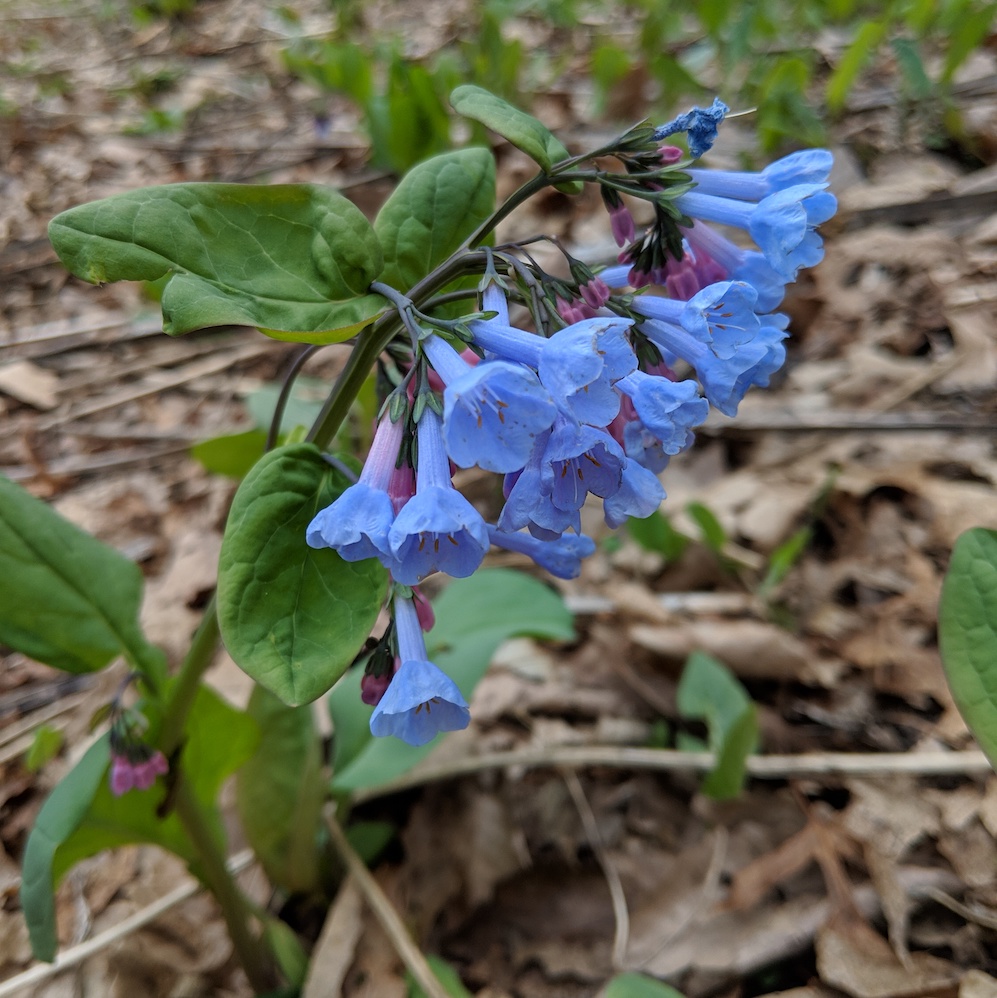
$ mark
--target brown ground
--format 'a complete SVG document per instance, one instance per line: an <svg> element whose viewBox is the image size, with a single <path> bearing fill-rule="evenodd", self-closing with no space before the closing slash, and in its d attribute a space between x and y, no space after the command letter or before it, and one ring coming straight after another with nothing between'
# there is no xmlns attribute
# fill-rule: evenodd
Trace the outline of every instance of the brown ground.
<svg viewBox="0 0 997 998"><path fill-rule="evenodd" d="M737 422L715 421L665 478L673 524L696 536L684 507L694 498L716 513L731 540L723 559L696 543L672 565L621 536L564 589L578 609L579 643L567 649L512 642L479 688L471 731L446 743L441 757L516 748L645 744L662 718L674 727L676 677L689 650L705 649L732 667L761 707L764 753L904 752L931 765L940 751L973 749L945 685L936 648L935 618L940 579L955 537L970 525L997 527L995 415L997 264L997 111L993 102L994 54L976 53L962 74L959 105L973 161L925 151L931 120L892 99L888 65L834 129L841 213L827 231L827 260L793 292L791 360L774 390L749 397ZM997 780L964 756L966 771L942 776L914 772L753 780L739 800L719 805L698 794L699 776L609 768L490 772L367 803L358 813L399 823L400 840L375 871L423 947L452 961L478 997L555 998L595 995L613 972L614 912L607 883L619 879L630 918L620 969L644 969L695 996L791 993L795 996L997 995ZM168 340L136 286L89 287L67 277L45 241L45 222L64 207L137 186L183 180L316 181L337 185L371 211L389 188L364 166L364 144L349 106L332 101L332 135L315 139L312 93L280 70L278 21L259 3L217 0L181 24L135 28L129 18L83 7L11 10L0 43L8 114L0 127L0 398L2 471L141 564L147 578L147 631L177 658L210 590L231 481L208 475L185 454L190 443L248 424L243 398L284 370L294 350L248 331ZM16 899L19 852L43 797L84 743L88 718L120 677L72 680L11 653L0 677L0 976L15 976L30 960ZM37 995L246 995L213 903L200 896L36 990ZM64 944L91 937L165 894L186 874L155 850L131 848L84 863L59 891ZM307 996L339 994L390 997L406 994L398 959L351 889L336 898L317 958L330 968ZM552 231L594 262L612 249L597 201L554 198L515 220L510 232ZM166 69L180 74L164 105L187 112L183 131L140 138L121 134L143 114L135 83ZM569 71L538 111L581 142L589 110ZM814 538L783 584L767 594L759 589L770 553L807 523ZM31 731L44 720L66 733L65 756L34 775L21 764ZM453 9L434 6L408 26L416 49L442 37ZM751 144L746 126L730 126L710 162L724 166ZM233 699L245 699L248 684L229 661L219 661L212 680ZM509 188L529 167L517 153L499 148L502 187ZM332 347L307 372L327 379L343 356ZM302 30L324 31L329 15L316 2ZM249 871L246 888L266 900L262 874Z"/></svg>

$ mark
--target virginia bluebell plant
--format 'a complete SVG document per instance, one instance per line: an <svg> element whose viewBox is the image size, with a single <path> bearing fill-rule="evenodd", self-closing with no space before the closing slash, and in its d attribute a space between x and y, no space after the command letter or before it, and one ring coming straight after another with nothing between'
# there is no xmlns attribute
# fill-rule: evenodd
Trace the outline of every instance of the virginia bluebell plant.
<svg viewBox="0 0 997 998"><path fill-rule="evenodd" d="M435 318L387 288L406 330L402 375L385 402L371 452L358 481L312 519L306 534L309 546L333 548L347 561L377 558L395 581L394 625L382 640L392 652L371 657L363 696L375 706L369 725L374 735L390 734L416 745L469 723L468 706L452 681L428 661L408 589L437 571L463 579L478 569L490 546L523 553L556 577L574 578L596 542L581 532L580 510L591 495L601 501L609 527L652 514L666 496L658 476L671 457L688 448L712 407L731 417L750 386L764 386L785 361L786 316L775 311L801 268L818 264L824 251L817 227L835 214L836 200L827 189L832 157L825 149L794 153L756 173L691 168L681 149L660 141L684 131L693 160L709 151L728 108L717 99L709 109L695 109L656 129L636 130L600 154L617 156L627 173L594 172L583 177L599 184L620 251L619 263L595 273L581 261L567 258L571 282L541 272L521 246L503 245L483 254L485 269L478 286L480 312L455 321ZM451 469L475 466L504 475L505 505L492 525L454 488ZM622 195L649 203L655 212L652 223L640 232ZM397 488L397 471L409 461L416 474L406 490ZM712 225L742 230L756 248L734 241ZM512 307L529 316L529 323L512 324Z"/></svg>
<svg viewBox="0 0 997 998"><path fill-rule="evenodd" d="M389 740L374 744L365 731L420 746L468 724L470 692L429 658L434 614L419 586L435 572L466 580L494 547L524 555L557 578L576 578L596 541L582 532L582 506L599 503L609 528L653 513L666 496L659 477L673 457L688 448L712 408L732 417L749 387L765 385L785 360L786 316L778 311L786 286L823 256L819 227L837 208L827 188L832 156L824 150L799 151L756 173L701 168L728 109L718 100L659 127L643 122L599 148L574 156L538 121L478 87L463 86L450 96L455 111L498 133L537 162L539 172L496 207L494 156L473 146L431 158L404 176L372 223L338 191L320 185L173 184L128 192L65 211L49 224L53 245L71 271L87 281L160 280L165 331L172 335L231 325L251 326L279 340L308 344L292 370L323 344L353 340L349 356L312 428L280 439L280 404L267 451L247 473L234 498L222 541L217 592L175 673L141 629L142 576L136 565L59 518L52 510L0 476L0 642L69 673L93 672L123 657L129 665L128 705L119 697L94 723L110 725L47 799L26 847L21 897L35 955L51 961L58 943L54 886L81 857L128 842L153 842L181 857L218 899L238 957L256 993L267 993L307 961L289 960L287 932L243 897L226 866L218 790L235 773L242 826L273 883L289 894L323 894L324 805L331 797L309 703L327 694L334 719L336 768L388 747L405 764L414 755ZM610 267L564 254L559 275L541 269L530 252L537 239L492 245L498 224L528 199L550 187L572 197L588 184L598 188L620 253ZM247 711L227 705L201 681L220 643L257 683ZM454 470L474 467L500 475L503 503L492 523L454 486ZM345 420L358 412L377 425L362 469L351 454ZM375 384L373 410L363 388ZM670 142L684 134L689 152Z"/></svg>

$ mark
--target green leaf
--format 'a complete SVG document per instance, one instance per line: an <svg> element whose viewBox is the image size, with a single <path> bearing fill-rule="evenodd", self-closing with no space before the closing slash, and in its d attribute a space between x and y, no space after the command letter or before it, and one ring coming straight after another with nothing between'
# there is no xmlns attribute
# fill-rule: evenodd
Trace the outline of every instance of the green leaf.
<svg viewBox="0 0 997 998"><path fill-rule="evenodd" d="M325 783L321 776L321 746L313 723L311 706L288 707L261 686L255 686L247 710L260 729L260 741L256 751L237 774L237 802L241 823L248 840L271 882L291 893L308 892L319 886L319 841L321 829L321 810L325 795Z"/></svg>
<svg viewBox="0 0 997 998"><path fill-rule="evenodd" d="M72 673L96 672L121 654L158 684L165 678L165 660L161 652L146 641L138 622L143 586L142 573L134 563L58 515L55 511L0 475L0 642L41 662Z"/></svg>
<svg viewBox="0 0 997 998"><path fill-rule="evenodd" d="M602 998L685 998L680 992L670 986L645 975L637 973L624 973L616 976L609 981Z"/></svg>
<svg viewBox="0 0 997 998"><path fill-rule="evenodd" d="M766 574L758 589L759 595L765 596L782 582L800 558L811 542L813 535L813 528L808 525L800 528L795 532L773 552L769 559Z"/></svg>
<svg viewBox="0 0 997 998"><path fill-rule="evenodd" d="M346 838L359 855L366 865L371 866L399 831L396 825L387 821L357 821L353 820L345 829Z"/></svg>
<svg viewBox="0 0 997 998"><path fill-rule="evenodd" d="M656 510L646 518L630 518L627 522L627 530L637 543L647 550L659 553L669 562L680 559L689 542L689 538L675 529L668 518Z"/></svg>
<svg viewBox="0 0 997 998"><path fill-rule="evenodd" d="M266 443L267 433L259 428L240 433L219 436L197 443L191 447L190 454L196 460L209 472L239 479L243 478L263 455Z"/></svg>
<svg viewBox="0 0 997 998"><path fill-rule="evenodd" d="M473 998L472 994L464 985L457 971L446 961L434 955L427 954L426 959L434 975L442 987L444 992L451 998ZM426 992L418 984L411 975L407 973L408 998L426 998Z"/></svg>
<svg viewBox="0 0 997 998"><path fill-rule="evenodd" d="M434 605L436 625L426 638L429 657L451 677L468 701L502 641L518 635L565 641L574 639L573 618L556 592L530 576L509 569L488 569L449 584ZM333 790L340 792L378 785L401 775L426 756L439 739L420 747L409 746L394 738L372 739L367 728L370 712L359 700L360 668L351 671L329 697L329 707L337 735L343 729L349 752L337 750Z"/></svg>
<svg viewBox="0 0 997 998"><path fill-rule="evenodd" d="M705 720L709 736L709 747L717 756L716 766L703 783L703 792L720 800L738 795L743 784L746 759L756 748L758 733L756 709L741 684L725 665L703 653L694 651L688 658L677 690L677 705L680 715L686 718Z"/></svg>
<svg viewBox="0 0 997 998"><path fill-rule="evenodd" d="M106 779L98 786L84 820L59 848L55 858L54 869L56 883L76 863L105 849L140 842L156 844L185 860L197 873L197 854L175 812L161 818L159 811L164 794L159 786L145 792L131 791L117 798L112 794ZM201 806L210 813L219 841L225 836L215 804L222 783L248 759L255 749L259 735L256 725L245 713L231 706L209 688L202 686L198 692L188 720L183 754L184 774Z"/></svg>
<svg viewBox="0 0 997 998"><path fill-rule="evenodd" d="M727 541L726 531L713 512L700 502L689 502L686 507L686 512L694 521L700 529L704 542L710 550L719 555Z"/></svg>
<svg viewBox="0 0 997 998"><path fill-rule="evenodd" d="M48 724L42 724L35 730L31 745L25 756L24 765L28 771L34 773L40 770L60 752L64 739L62 732Z"/></svg>
<svg viewBox="0 0 997 998"><path fill-rule="evenodd" d="M997 768L997 531L975 528L961 535L957 540L942 588L939 612L939 644L946 676L955 701L970 730L993 765Z"/></svg>
<svg viewBox="0 0 997 998"><path fill-rule="evenodd" d="M370 632L387 593L387 573L378 561L345 562L331 549L311 549L305 542L305 530L316 513L334 500L351 483L324 460L314 445L301 443L278 448L266 455L243 481L232 504L221 548L218 593L219 620L222 637L231 656L247 673L291 707L313 700L330 688L350 664Z"/></svg>
<svg viewBox="0 0 997 998"><path fill-rule="evenodd" d="M55 879L53 867L56 851L72 834L83 820L94 797L103 782L110 758L109 738L105 736L93 744L73 769L54 789L41 808L26 844L22 865L21 904L28 930L33 954L37 959L51 962L55 957L57 946L54 891Z"/></svg>
<svg viewBox="0 0 997 998"><path fill-rule="evenodd" d="M870 59L885 36L889 21L883 17L863 22L855 32L853 41L828 80L825 93L828 108L833 112L839 112L844 108L847 97L861 70Z"/></svg>
<svg viewBox="0 0 997 998"><path fill-rule="evenodd" d="M335 342L346 339L386 310L386 300L366 291L382 270L382 255L374 230L358 208L333 189L310 185L254 185L191 183L144 188L81 205L55 216L49 226L49 238L67 268L86 281L153 280L170 275L161 300L165 331L175 336L205 327L233 324L257 326L275 338L317 343Z"/></svg>
<svg viewBox="0 0 997 998"><path fill-rule="evenodd" d="M285 405L279 430L280 434L288 434L298 426L310 427L318 416L329 393L330 385L326 380L299 376L295 381ZM270 428L282 388L281 384L270 383L262 385L247 396L246 406L256 426L266 432Z"/></svg>
<svg viewBox="0 0 997 998"><path fill-rule="evenodd" d="M402 180L376 217L374 228L384 252L384 267L380 280L400 290L408 290L449 256L493 212L495 200L495 162L490 150L481 148L468 148L434 157L414 167Z"/></svg>
<svg viewBox="0 0 997 998"><path fill-rule="evenodd" d="M276 917L268 917L264 920L263 931L265 943L274 955L280 970L293 987L300 988L304 983L308 969L308 955L300 939L287 923Z"/></svg>
<svg viewBox="0 0 997 998"><path fill-rule="evenodd" d="M451 105L460 115L479 122L502 136L538 163L546 173L550 173L555 164L570 157L569 151L539 120L515 107L499 97L478 86L464 84L454 90L450 98Z"/></svg>

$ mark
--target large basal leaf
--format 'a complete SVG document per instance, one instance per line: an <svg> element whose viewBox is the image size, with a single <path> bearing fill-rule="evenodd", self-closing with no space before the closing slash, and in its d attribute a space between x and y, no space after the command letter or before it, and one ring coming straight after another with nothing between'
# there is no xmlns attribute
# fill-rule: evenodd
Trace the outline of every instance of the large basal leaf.
<svg viewBox="0 0 997 998"><path fill-rule="evenodd" d="M374 227L384 253L384 267L380 280L402 291L408 290L458 248L493 211L495 200L495 164L491 151L481 148L468 148L434 157L416 166L407 173L377 216Z"/></svg>
<svg viewBox="0 0 997 998"><path fill-rule="evenodd" d="M350 484L343 474L328 464L314 445L302 443L276 449L264 457L243 481L233 502L222 543L218 591L219 624L226 648L239 666L288 705L307 703L327 691L346 669L370 632L386 596L387 573L378 561L345 562L332 549L311 549L305 542L305 530L316 513L329 504Z"/></svg>
<svg viewBox="0 0 997 998"><path fill-rule="evenodd" d="M271 883L291 893L313 891L319 883L318 844L325 787L321 774L321 749L310 706L288 707L261 686L255 686L247 710L260 728L260 742L254 754L240 770L237 777L237 801L242 826L257 858L261 861Z"/></svg>
<svg viewBox="0 0 997 998"><path fill-rule="evenodd" d="M94 283L122 280L155 280L170 275L162 296L165 332L176 335L211 326L238 324L256 326L276 338L318 343L344 340L384 311L387 304L380 296L367 294L370 283L380 275L383 257L374 230L358 208L333 189L312 185L254 185L193 183L144 188L78 206L56 216L49 225L49 236L62 261L75 275Z"/></svg>
<svg viewBox="0 0 997 998"><path fill-rule="evenodd" d="M574 639L572 616L557 593L530 576L509 569L488 569L449 584L435 604L436 625L426 638L429 657L454 680L467 700L484 674L496 650L503 640L520 635L566 641ZM329 709L336 729L333 789L342 792L385 783L410 769L430 752L438 740L414 748L394 738L372 738L368 728L370 709L362 705L359 695L361 670L352 670L329 696Z"/></svg>
<svg viewBox="0 0 997 998"><path fill-rule="evenodd" d="M668 985L655 979L639 973L630 972L617 975L608 982L604 993L603 998L684 998L680 992Z"/></svg>
<svg viewBox="0 0 997 998"><path fill-rule="evenodd" d="M939 645L946 675L955 701L968 726L993 765L997 766L997 531L975 528L964 533L957 540L942 588L939 612Z"/></svg>
<svg viewBox="0 0 997 998"><path fill-rule="evenodd" d="M104 778L110 758L109 739L105 736L91 746L73 769L54 789L40 810L27 842L22 863L21 904L28 930L33 953L38 960L50 961L54 959L58 944L56 926L53 865L56 851L72 834L83 820Z"/></svg>
<svg viewBox="0 0 997 998"><path fill-rule="evenodd" d="M569 152L557 138L537 119L513 106L503 99L478 86L472 85L461 85L453 91L450 98L451 104L456 111L463 116L479 122L502 136L537 162L548 173L554 164L570 156Z"/></svg>
<svg viewBox="0 0 997 998"><path fill-rule="evenodd" d="M9 480L0 475L0 642L44 663L77 674L101 669L122 653L133 664L159 683L166 676L163 654L147 642L137 622L143 587L141 571L133 562L69 522Z"/></svg>

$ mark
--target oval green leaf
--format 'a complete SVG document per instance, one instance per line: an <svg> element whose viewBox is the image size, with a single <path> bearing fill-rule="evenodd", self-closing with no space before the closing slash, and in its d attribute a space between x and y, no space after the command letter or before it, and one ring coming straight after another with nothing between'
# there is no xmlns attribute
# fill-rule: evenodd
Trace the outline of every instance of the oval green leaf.
<svg viewBox="0 0 997 998"><path fill-rule="evenodd" d="M334 500L351 483L326 462L314 445L301 443L278 448L264 457L243 481L233 502L222 543L218 591L219 622L225 646L238 665L285 703L294 706L314 700L332 686L351 662L369 633L387 594L387 572L378 561L345 562L332 549L311 549L305 542L305 529L316 513Z"/></svg>
<svg viewBox="0 0 997 998"><path fill-rule="evenodd" d="M45 504L0 475L0 642L44 663L75 674L99 670L121 653L155 682L165 679L165 661L161 652L146 641L138 622L144 580L138 567L123 555L70 523Z"/></svg>
<svg viewBox="0 0 997 998"><path fill-rule="evenodd" d="M957 540L942 588L939 612L939 644L946 676L955 701L970 730L993 765L997 768L997 531L975 527L961 535Z"/></svg>
<svg viewBox="0 0 997 998"><path fill-rule="evenodd" d="M58 255L71 272L92 283L123 280L156 280L168 275L162 299L165 332L176 335L207 327L233 324L256 326L276 338L324 344L345 339L383 312L388 305L382 297L367 293L370 283L380 275L383 257L373 228L357 207L333 189L307 184L266 186L206 183L186 183L144 188L78 206L56 216L49 225L49 236Z"/></svg>
<svg viewBox="0 0 997 998"><path fill-rule="evenodd" d="M434 157L416 166L407 173L376 217L374 228L384 252L384 268L379 280L402 291L408 290L458 248L487 218L495 207L495 162L490 150L480 148L468 148Z"/></svg>
<svg viewBox="0 0 997 998"><path fill-rule="evenodd" d="M538 119L518 109L501 98L480 87L473 85L462 85L453 91L450 98L451 104L458 113L482 124L502 136L540 165L545 172L549 173L555 164L570 157L569 151Z"/></svg>

